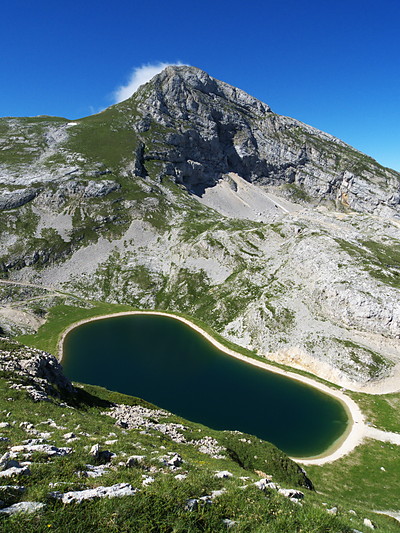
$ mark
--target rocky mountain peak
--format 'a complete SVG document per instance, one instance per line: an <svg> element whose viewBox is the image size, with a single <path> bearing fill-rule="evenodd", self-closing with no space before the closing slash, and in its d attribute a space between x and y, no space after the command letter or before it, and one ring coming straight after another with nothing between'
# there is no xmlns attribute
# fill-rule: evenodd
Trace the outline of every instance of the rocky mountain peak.
<svg viewBox="0 0 400 533"><path fill-rule="evenodd" d="M318 203L323 202L332 206L391 217L399 215L399 174L384 168L372 159L332 136L293 119L277 115L265 104L241 90L213 78L199 68L185 66L169 66L138 90L132 98L139 116L134 127L138 133L152 132L143 139L142 159L136 166L141 169L146 161L155 161L161 168L160 175L172 176L192 192L201 195L207 187L212 187L227 174L234 173L248 181L264 187L278 188L285 194L292 192L306 202Z"/></svg>
<svg viewBox="0 0 400 533"><path fill-rule="evenodd" d="M183 98L187 98L189 95L194 96L195 92L203 94L215 99L219 98L251 110L263 113L270 111L270 107L241 90L214 78L204 71L196 67L188 66L170 66L165 68L162 72L154 77L151 83L169 99L177 102Z"/></svg>

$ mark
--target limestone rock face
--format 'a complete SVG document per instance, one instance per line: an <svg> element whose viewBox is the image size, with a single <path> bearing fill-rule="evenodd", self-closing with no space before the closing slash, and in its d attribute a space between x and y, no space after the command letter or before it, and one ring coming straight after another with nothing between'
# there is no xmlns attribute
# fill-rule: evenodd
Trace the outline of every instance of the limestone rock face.
<svg viewBox="0 0 400 533"><path fill-rule="evenodd" d="M20 207L34 199L38 193L38 190L31 188L21 189L14 191L7 191L0 195L0 210L6 210L15 208Z"/></svg>
<svg viewBox="0 0 400 533"><path fill-rule="evenodd" d="M163 173L175 176L176 180L186 185L189 190L201 194L205 188L214 185L224 173L235 172L248 181L267 186L295 185L313 200L329 200L358 211L372 212L386 216L400 216L399 174L384 168L371 159L334 137L293 119L274 114L268 106L240 90L213 78L198 68L183 66L170 66L137 91L133 97L142 116L140 132L155 124L167 129L162 132L164 142L154 134L151 143L145 143L143 159L163 162Z"/></svg>

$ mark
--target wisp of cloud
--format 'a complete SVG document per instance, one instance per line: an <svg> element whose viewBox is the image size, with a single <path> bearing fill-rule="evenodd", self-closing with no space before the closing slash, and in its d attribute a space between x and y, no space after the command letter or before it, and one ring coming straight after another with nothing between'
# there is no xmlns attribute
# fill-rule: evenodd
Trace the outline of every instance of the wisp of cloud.
<svg viewBox="0 0 400 533"><path fill-rule="evenodd" d="M139 67L135 68L131 74L127 84L119 87L114 93L115 103L118 103L130 97L139 87L147 82L166 67L172 65L183 65L179 62L175 63L168 63L160 62L155 64L146 64Z"/></svg>

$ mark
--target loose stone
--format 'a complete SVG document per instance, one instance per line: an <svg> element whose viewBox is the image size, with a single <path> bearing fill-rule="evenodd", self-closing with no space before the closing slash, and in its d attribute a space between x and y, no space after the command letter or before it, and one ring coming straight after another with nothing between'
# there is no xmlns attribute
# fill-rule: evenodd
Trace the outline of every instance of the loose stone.
<svg viewBox="0 0 400 533"><path fill-rule="evenodd" d="M45 505L39 502L19 502L8 507L1 509L0 513L4 514L11 515L24 512L25 513L34 513L42 509Z"/></svg>
<svg viewBox="0 0 400 533"><path fill-rule="evenodd" d="M65 504L76 503L80 503L85 500L91 500L101 498L110 498L134 495L138 491L127 483L120 483L109 487L105 487L101 486L94 489L90 489L79 491L73 491L65 493L64 494L57 491L50 493L50 497L60 500Z"/></svg>

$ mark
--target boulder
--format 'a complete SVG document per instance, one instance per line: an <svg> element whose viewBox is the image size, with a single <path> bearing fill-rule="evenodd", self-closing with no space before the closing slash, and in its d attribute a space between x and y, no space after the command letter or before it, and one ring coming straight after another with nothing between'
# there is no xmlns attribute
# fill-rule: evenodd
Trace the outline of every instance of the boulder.
<svg viewBox="0 0 400 533"><path fill-rule="evenodd" d="M100 444L96 444L91 447L90 453L96 460L102 463L107 463L111 461L111 459L116 455L113 453L108 450L100 450Z"/></svg>

